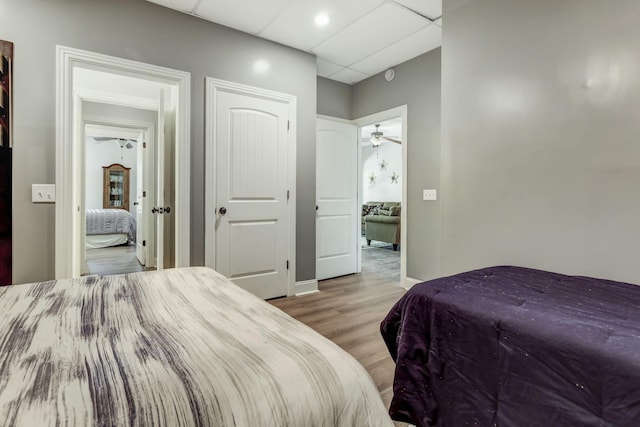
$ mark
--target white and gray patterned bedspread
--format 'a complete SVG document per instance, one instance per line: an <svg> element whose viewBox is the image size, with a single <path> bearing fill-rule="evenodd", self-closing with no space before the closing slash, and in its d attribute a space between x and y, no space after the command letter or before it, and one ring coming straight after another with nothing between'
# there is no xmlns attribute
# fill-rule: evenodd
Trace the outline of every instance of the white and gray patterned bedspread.
<svg viewBox="0 0 640 427"><path fill-rule="evenodd" d="M0 425L7 426L296 426L390 426L391 422L372 380L362 366L336 345L274 307L241 289L214 271L203 266L154 272L54 281L0 288Z"/></svg>
<svg viewBox="0 0 640 427"><path fill-rule="evenodd" d="M129 211L122 209L86 209L86 235L112 234L119 233L127 234L130 241L135 242L136 236L136 221Z"/></svg>

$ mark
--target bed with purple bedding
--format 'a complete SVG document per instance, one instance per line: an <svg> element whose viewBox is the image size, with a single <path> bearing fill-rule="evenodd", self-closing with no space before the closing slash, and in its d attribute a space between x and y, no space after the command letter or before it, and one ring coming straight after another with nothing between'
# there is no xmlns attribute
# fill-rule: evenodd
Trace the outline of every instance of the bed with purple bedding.
<svg viewBox="0 0 640 427"><path fill-rule="evenodd" d="M422 426L640 426L640 286L592 278L565 275L524 268L503 266L482 269L417 284L399 300L381 324L381 332L396 365L390 414L394 419Z"/></svg>

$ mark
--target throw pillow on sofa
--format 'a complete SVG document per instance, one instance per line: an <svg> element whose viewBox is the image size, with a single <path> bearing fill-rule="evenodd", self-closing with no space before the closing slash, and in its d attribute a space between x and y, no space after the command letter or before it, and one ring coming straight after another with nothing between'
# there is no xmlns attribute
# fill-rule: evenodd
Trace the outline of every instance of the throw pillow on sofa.
<svg viewBox="0 0 640 427"><path fill-rule="evenodd" d="M389 216L399 216L400 214L401 207L399 206L394 206L389 209Z"/></svg>

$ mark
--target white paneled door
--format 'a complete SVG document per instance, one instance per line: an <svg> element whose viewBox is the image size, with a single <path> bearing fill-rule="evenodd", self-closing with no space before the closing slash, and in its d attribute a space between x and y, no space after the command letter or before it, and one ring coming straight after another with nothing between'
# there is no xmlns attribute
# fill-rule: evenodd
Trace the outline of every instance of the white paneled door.
<svg viewBox="0 0 640 427"><path fill-rule="evenodd" d="M135 204L136 218L136 255L141 265L145 266L147 262L146 253L146 247L143 243L146 236L146 223L143 210L147 208L146 199L143 197L147 182L144 178L148 162L145 162L145 145L147 138L143 132L137 140L136 148L137 152L136 163L136 200Z"/></svg>
<svg viewBox="0 0 640 427"><path fill-rule="evenodd" d="M165 249L164 232L164 223L165 219L164 215L165 199L165 165L164 161L165 145L165 95L164 90L160 90L159 97L159 103L157 123L156 152L156 191L154 211L156 223L155 248L156 260L155 265L158 270L164 269L164 253Z"/></svg>
<svg viewBox="0 0 640 427"><path fill-rule="evenodd" d="M215 96L214 120L215 180L215 209L210 214L215 216L215 269L245 289L264 299L288 295L289 220L288 193L288 138L289 104L255 95L221 90Z"/></svg>
<svg viewBox="0 0 640 427"><path fill-rule="evenodd" d="M357 175L358 166L357 153L358 146L357 127L353 125L324 119L317 119L316 156L316 186L317 208L316 233L316 275L319 280L355 273L357 269L358 222L357 193L358 180Z"/></svg>

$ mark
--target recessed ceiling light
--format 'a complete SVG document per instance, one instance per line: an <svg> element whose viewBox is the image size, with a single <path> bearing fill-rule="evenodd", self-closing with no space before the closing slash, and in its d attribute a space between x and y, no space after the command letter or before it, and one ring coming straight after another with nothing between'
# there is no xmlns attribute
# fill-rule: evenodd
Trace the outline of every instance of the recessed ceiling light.
<svg viewBox="0 0 640 427"><path fill-rule="evenodd" d="M318 27L322 27L326 26L329 22L330 20L329 16L325 13L319 13L315 18L315 23Z"/></svg>
<svg viewBox="0 0 640 427"><path fill-rule="evenodd" d="M254 62L253 67L254 73L259 74L263 74L269 71L270 66L269 63L265 60L261 59Z"/></svg>

